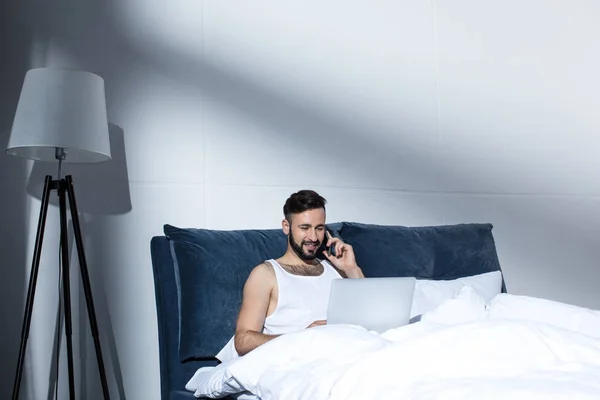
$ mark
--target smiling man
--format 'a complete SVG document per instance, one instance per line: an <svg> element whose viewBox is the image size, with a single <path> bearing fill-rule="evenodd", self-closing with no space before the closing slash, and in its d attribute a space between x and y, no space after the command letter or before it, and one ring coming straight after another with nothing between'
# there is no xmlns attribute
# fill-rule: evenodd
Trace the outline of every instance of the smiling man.
<svg viewBox="0 0 600 400"><path fill-rule="evenodd" d="M283 208L284 216L282 223L283 232L289 237L287 251L280 258L267 260L252 270L244 286L243 297L233 343L235 347L228 352L225 347L217 357L222 361L248 352L280 335L320 325L325 325L330 289L332 280L346 278L364 278L361 268L357 265L352 247L338 238L331 237L325 227L326 214L325 207L326 200L313 190L303 190L289 196ZM324 247L334 246L335 250L332 255L324 251L327 260L320 260L316 257Z"/></svg>

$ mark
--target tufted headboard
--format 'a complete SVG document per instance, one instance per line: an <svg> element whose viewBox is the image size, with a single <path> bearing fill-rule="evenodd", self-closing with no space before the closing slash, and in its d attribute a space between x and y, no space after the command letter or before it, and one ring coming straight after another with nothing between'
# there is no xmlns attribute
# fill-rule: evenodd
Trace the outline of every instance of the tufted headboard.
<svg viewBox="0 0 600 400"><path fill-rule="evenodd" d="M199 367L218 363L213 357L234 334L237 315L241 301L243 285L252 268L267 259L280 257L286 251L287 239L281 229L259 230L233 230L229 231L187 228L164 225L164 235L151 238L151 253L154 277L158 324L162 399L194 398L184 391L184 385ZM501 270L492 233L492 225L488 223L422 227L389 226L349 222L340 222L327 225L334 234L353 246L358 263L367 277L398 276L413 276L417 278L448 280ZM507 291L503 280L502 291Z"/></svg>

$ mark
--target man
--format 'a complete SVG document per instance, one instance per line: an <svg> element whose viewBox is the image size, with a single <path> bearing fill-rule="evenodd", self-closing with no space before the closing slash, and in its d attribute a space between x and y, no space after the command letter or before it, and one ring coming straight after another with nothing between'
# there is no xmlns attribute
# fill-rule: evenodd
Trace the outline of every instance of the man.
<svg viewBox="0 0 600 400"><path fill-rule="evenodd" d="M338 238L331 237L325 227L326 214L325 207L326 200L317 193L310 190L303 190L289 196L283 208L284 216L282 223L283 232L288 236L288 245L286 253L276 260L268 260L254 268L251 272L244 286L242 302L237 322L236 332L233 339L234 349L231 342L216 356L222 361L235 356L233 349L240 357L261 345L283 334L325 324L331 283L332 279L351 278L364 278L361 268L357 265L352 247ZM327 260L321 261L316 258L324 246L335 246L334 256L323 250Z"/></svg>

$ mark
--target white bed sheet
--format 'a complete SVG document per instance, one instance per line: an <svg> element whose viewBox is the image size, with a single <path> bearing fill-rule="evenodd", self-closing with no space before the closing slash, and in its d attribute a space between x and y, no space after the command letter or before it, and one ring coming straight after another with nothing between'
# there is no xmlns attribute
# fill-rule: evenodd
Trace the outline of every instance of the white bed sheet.
<svg viewBox="0 0 600 400"><path fill-rule="evenodd" d="M381 335L356 326L332 325L318 327L282 336L256 349L245 356L220 365L195 380L188 390L195 390L197 396L217 397L236 392L249 392L263 399L310 400L328 399L361 400L374 398L407 399L549 399L600 399L600 338L589 332L582 333L562 322L559 327L547 319L529 318L521 312L518 319L491 317L493 309L467 289L462 289L458 296L423 318L421 322L391 330ZM524 297L513 297L511 302L502 301L503 313L507 315L507 304L519 308L519 300L527 301ZM555 303L544 303L545 312L551 311ZM593 312L590 318L600 318L600 313Z"/></svg>

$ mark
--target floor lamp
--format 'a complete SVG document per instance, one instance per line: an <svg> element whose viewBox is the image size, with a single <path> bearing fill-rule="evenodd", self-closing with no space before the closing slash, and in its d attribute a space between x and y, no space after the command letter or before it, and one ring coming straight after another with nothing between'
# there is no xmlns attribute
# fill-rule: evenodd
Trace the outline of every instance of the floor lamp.
<svg viewBox="0 0 600 400"><path fill-rule="evenodd" d="M73 181L70 175L61 178L62 163L91 163L111 160L104 83L102 78L89 72L65 69L40 68L30 70L26 73L6 153L34 160L57 162L58 166L58 179L54 179L48 174L45 179L26 302L18 361L12 396L13 400L18 399L31 321L50 191L56 190L59 198L60 222L60 243L62 290L64 309L70 399L75 399L74 370L73 359L68 240L67 229L67 199L69 204L89 320L95 347L104 398L109 399L108 385L101 350L95 311L75 198Z"/></svg>

